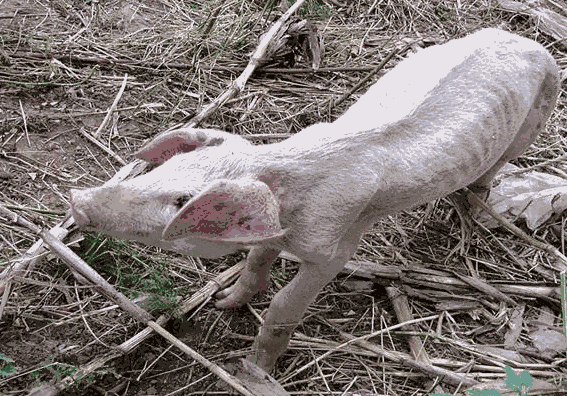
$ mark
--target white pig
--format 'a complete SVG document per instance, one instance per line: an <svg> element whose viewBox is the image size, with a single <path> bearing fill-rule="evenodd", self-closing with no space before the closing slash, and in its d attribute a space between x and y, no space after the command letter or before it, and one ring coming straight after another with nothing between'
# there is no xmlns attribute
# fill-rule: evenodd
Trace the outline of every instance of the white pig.
<svg viewBox="0 0 567 396"><path fill-rule="evenodd" d="M235 307L248 302L254 294L268 286L270 266L283 249L303 260L297 275L272 300L249 359L269 372L286 348L291 334L318 293L342 268L355 251L363 232L381 216L398 212L444 196L466 186L485 195L495 174L503 164L524 152L544 127L556 102L559 86L558 68L550 54L537 42L495 29L485 29L467 37L423 50L403 61L383 77L342 116L332 123L315 124L281 143L253 146L241 137L210 129L182 129L163 134L147 144L137 155L144 160L161 165L148 173L117 185L72 191L72 213L79 226L194 256L216 258L253 244L245 268L235 284L217 294L219 308Z"/></svg>

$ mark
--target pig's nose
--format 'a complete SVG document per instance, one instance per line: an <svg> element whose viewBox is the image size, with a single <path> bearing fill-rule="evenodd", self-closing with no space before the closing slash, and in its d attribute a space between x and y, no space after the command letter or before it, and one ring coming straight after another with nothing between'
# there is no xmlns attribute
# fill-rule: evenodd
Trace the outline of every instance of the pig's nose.
<svg viewBox="0 0 567 396"><path fill-rule="evenodd" d="M80 227L83 227L89 224L89 219L85 212L78 207L78 203L79 201L78 197L80 196L80 190L71 190L71 201L70 199L71 207L71 212L76 224Z"/></svg>

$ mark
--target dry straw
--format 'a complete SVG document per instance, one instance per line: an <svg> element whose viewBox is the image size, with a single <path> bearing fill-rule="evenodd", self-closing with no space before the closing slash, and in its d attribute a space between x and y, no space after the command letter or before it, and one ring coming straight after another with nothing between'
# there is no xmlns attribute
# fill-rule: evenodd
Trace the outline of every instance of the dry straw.
<svg viewBox="0 0 567 396"><path fill-rule="evenodd" d="M137 161L116 172L146 139L169 128L188 124L227 130L262 144L290 136L311 123L333 120L347 108L366 87L411 50L443 42L483 27L500 27L544 43L565 71L567 26L564 2L474 1L307 1L297 12L269 1L187 1L119 2L49 3L0 0L0 133L0 201L4 207L47 228L60 223L51 233L66 239L68 223L62 220L68 188L99 185L115 175L112 183L146 168ZM507 376L506 366L527 371L534 379L533 394L565 394L565 352L558 343L549 344L556 351L546 351L541 342L565 328L565 288L560 288L559 275L564 268L565 220L561 214L531 234L462 226L448 201L444 200L380 221L367 235L339 278L323 291L292 338L289 351L280 359L272 389L295 394L396 395L443 393L462 395L467 387L501 388ZM217 367L228 358L247 356L263 307L297 269L297 259L285 255L273 273L271 290L248 306L255 315L240 310L220 312L205 302L239 272L241 256L209 261L175 256L131 243L130 260L156 264L184 298L174 314L192 311L191 330L182 340L209 369L153 342L145 342L154 331L121 313L128 305L143 323L152 323L130 301L104 297L72 279L30 231L11 223L12 214L0 226L4 270L2 282L0 354L14 355L19 373L0 379L0 392L31 392L35 374L49 384L34 390L44 395L85 387L122 394L143 394L155 384L159 395L215 393ZM563 93L544 133L517 164L567 178L565 97ZM277 35L277 50L268 50L270 34L259 40L288 9L288 18L282 27L298 29L294 35ZM305 20L316 27L324 52L317 71L313 70L313 43ZM117 267L127 261L104 239L92 249L109 252ZM29 348L37 336L58 347ZM75 371L68 373L48 370L68 362ZM164 314L154 321L162 327L171 317ZM149 276L145 265L139 265L139 279ZM116 377L101 372L110 366L116 370Z"/></svg>

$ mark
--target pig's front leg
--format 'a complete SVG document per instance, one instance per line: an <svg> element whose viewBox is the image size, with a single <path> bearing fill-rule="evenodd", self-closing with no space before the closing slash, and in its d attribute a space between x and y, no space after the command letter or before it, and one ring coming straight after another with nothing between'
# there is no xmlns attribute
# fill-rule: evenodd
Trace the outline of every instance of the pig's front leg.
<svg viewBox="0 0 567 396"><path fill-rule="evenodd" d="M256 246L251 249L247 259L246 265L235 284L217 293L216 296L219 300L214 304L218 308L229 308L241 306L250 301L257 292L266 290L269 284L269 278L271 266L282 250L274 249L260 246Z"/></svg>
<svg viewBox="0 0 567 396"><path fill-rule="evenodd" d="M308 262L302 263L298 272L291 282L278 292L271 302L263 324L254 342L253 354L247 358L268 373L273 369L277 359L287 348L291 335L301 320L309 305L314 301L320 290L336 276L344 266L347 259L343 257L324 263L318 263Z"/></svg>

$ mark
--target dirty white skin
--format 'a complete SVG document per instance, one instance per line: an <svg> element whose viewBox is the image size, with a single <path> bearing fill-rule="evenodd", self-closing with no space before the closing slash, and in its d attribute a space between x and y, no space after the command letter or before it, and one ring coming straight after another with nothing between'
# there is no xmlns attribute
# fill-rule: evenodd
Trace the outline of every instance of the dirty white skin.
<svg viewBox="0 0 567 396"><path fill-rule="evenodd" d="M249 358L267 371L272 369L278 356L286 349L291 334L318 293L342 268L355 251L362 234L378 217L414 207L468 186L474 191L487 192L494 175L503 164L521 154L543 129L556 101L559 80L557 66L548 52L536 42L494 29L486 29L465 38L423 50L403 61L383 77L335 123L313 125L281 143L253 146L241 137L216 130L182 129L163 134L146 145L137 155L144 160L162 165L148 173L117 185L72 191L72 209L75 220L80 226L123 238L132 239L189 255L214 258L236 251L246 245L253 245L245 269L235 284L217 294L219 309L245 304L257 292L267 287L271 264L283 249L304 260L297 274L273 299L254 345L254 354Z"/></svg>

